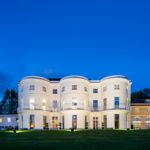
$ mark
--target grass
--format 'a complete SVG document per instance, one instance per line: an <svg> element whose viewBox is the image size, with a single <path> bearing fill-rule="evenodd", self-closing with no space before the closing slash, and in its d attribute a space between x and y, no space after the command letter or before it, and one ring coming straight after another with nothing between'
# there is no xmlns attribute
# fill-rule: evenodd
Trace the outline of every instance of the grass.
<svg viewBox="0 0 150 150"><path fill-rule="evenodd" d="M124 130L80 130L75 132L63 131L48 131L44 130L46 131L19 131L15 134L10 131L0 131L0 150L14 149L19 150L43 150L47 149L54 150L131 150L149 150L150 148L150 130L132 130L128 131Z"/></svg>

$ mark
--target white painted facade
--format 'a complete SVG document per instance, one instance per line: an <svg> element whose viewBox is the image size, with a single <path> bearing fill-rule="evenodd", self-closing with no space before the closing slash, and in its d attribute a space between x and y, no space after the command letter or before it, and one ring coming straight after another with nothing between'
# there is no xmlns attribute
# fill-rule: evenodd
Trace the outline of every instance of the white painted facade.
<svg viewBox="0 0 150 150"><path fill-rule="evenodd" d="M0 130L11 128L17 127L18 125L18 115L16 114L6 114L8 115L4 114L6 115L0 115Z"/></svg>
<svg viewBox="0 0 150 150"><path fill-rule="evenodd" d="M19 86L19 105L18 109L19 125L19 129L27 128L28 129L44 129L42 128L57 129L59 128L64 129L74 128L81 129L86 129L84 128L93 129L110 128L125 129L130 128L130 93L131 82L127 78L123 76L118 75L116 76L111 76L104 78L101 80L88 80L87 78L80 76L70 76L63 78L59 81L51 81L42 77L34 76L25 77L20 81Z"/></svg>

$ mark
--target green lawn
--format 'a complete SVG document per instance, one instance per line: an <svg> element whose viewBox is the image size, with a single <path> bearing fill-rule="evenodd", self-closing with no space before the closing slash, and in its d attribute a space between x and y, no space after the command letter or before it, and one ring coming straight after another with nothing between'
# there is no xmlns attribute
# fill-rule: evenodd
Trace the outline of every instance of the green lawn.
<svg viewBox="0 0 150 150"><path fill-rule="evenodd" d="M10 149L22 150L26 149L27 150L35 149L38 150L42 150L48 149L53 150L57 149L62 150L112 150L119 150L117 149L126 150L150 150L150 130L132 130L128 131L124 130L83 130L74 132L64 131L19 131L15 134L10 131L0 131L0 150Z"/></svg>

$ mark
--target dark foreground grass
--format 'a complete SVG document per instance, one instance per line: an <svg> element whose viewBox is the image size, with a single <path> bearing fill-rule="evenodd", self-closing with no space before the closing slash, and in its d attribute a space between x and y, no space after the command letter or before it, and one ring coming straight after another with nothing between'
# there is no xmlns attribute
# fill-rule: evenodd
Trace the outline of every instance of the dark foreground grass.
<svg viewBox="0 0 150 150"><path fill-rule="evenodd" d="M55 150L119 150L117 149L126 150L150 150L150 130L133 130L129 131L121 130L84 130L82 131L71 132L67 131L31 131L19 132L15 134L9 131L1 131L0 134L0 150L12 149L21 150L48 150L46 149Z"/></svg>

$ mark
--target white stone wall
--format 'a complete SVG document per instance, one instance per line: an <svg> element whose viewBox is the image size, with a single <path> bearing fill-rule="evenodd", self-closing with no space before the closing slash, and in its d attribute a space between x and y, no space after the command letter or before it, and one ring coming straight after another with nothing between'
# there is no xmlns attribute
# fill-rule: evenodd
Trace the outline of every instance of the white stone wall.
<svg viewBox="0 0 150 150"><path fill-rule="evenodd" d="M101 80L91 81L83 77L77 76L72 76L66 77L58 81L50 81L44 78L40 77L31 77L27 77L22 80L19 84L19 105L18 109L19 123L19 129L26 128L30 129L30 121L29 119L31 114L35 115L35 129L43 129L43 116L47 116L47 120L48 126L51 130L53 128L52 121L52 117L54 116L58 118L58 124L62 122L62 116L64 116L64 128L67 129L72 128L72 115L77 115L77 129L85 129L85 116L87 116L88 124L88 128L91 129L93 128L93 117L98 117L98 129L102 128L103 116L107 114L107 128L115 128L114 121L115 120L114 115L119 113L119 128L122 129L130 128L130 90L131 82L123 76L113 76L105 78ZM114 109L114 97L119 97L119 105L120 109ZM98 111L93 111L93 100L98 100ZM35 106L33 110L30 109L30 98L35 100L34 104ZM104 98L107 98L107 110L103 110ZM73 107L72 102L73 98L77 98L77 105ZM46 101L46 108L47 109L43 110L43 105L42 101L44 98ZM55 110L53 107L53 101L57 99L57 107ZM114 87L115 83L119 85L119 90L115 90ZM35 85L35 90L29 90L30 85ZM77 90L72 90L72 85L77 85ZM53 89L57 89L58 93L53 95ZM46 92L42 92L42 86L46 87ZM93 89L98 89L98 93L93 93ZM106 87L106 91L103 91L103 87ZM65 90L63 92L62 89L64 86ZM84 87L86 87L87 91L84 90Z"/></svg>
<svg viewBox="0 0 150 150"><path fill-rule="evenodd" d="M0 129L2 129L10 127L14 127L18 126L18 121L17 123L18 119L18 115L16 114L10 114L6 115L0 115Z"/></svg>

